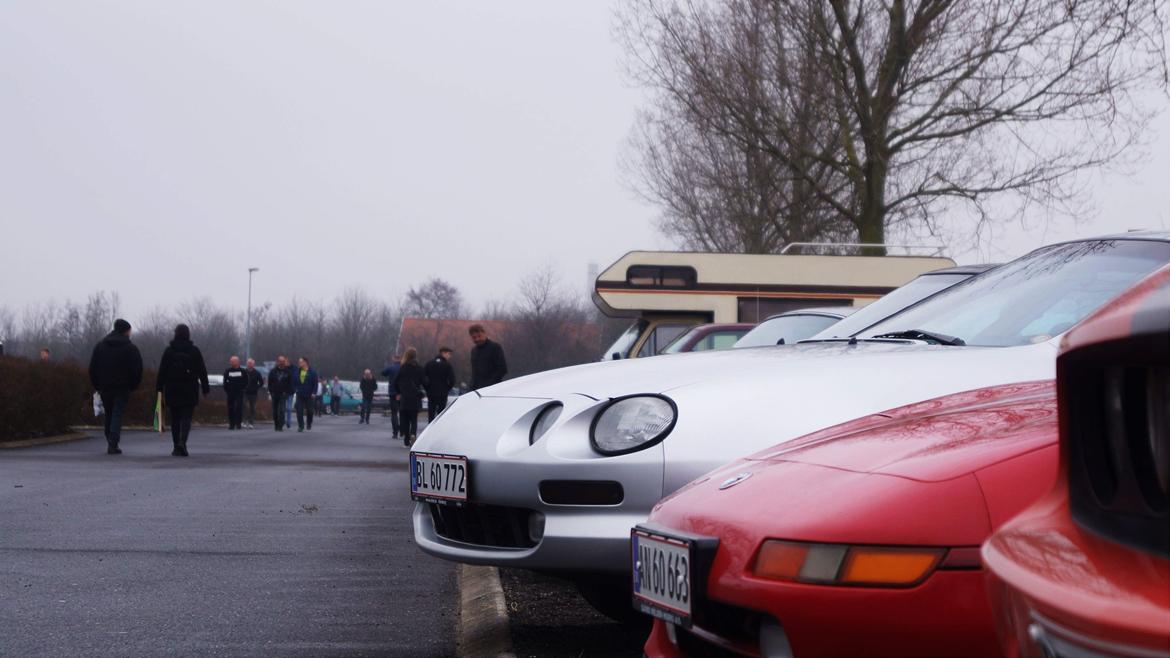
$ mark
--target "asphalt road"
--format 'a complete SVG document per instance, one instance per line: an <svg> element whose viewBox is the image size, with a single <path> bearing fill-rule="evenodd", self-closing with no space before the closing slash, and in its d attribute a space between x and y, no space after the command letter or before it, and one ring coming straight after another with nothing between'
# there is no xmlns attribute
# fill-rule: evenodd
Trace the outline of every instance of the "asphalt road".
<svg viewBox="0 0 1170 658"><path fill-rule="evenodd" d="M190 458L169 457L170 441L148 431L125 434L122 456L106 456L101 438L33 448L0 451L0 655L122 656L135 655L307 655L452 656L455 651L456 598L453 565L424 555L411 542L405 447L391 439L388 420L376 416L368 427L349 417L318 419L311 433L275 432L269 427L241 431L195 428L189 442Z"/></svg>

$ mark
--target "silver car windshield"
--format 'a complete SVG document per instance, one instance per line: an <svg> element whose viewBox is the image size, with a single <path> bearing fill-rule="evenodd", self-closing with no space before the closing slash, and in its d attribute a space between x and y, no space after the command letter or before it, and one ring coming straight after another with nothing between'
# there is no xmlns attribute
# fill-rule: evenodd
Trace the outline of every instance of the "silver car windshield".
<svg viewBox="0 0 1170 658"><path fill-rule="evenodd" d="M776 317L765 321L743 336L734 346L735 348L769 346L780 344L781 339L786 344L791 344L813 335L831 325L838 322L838 318L821 315L791 315Z"/></svg>
<svg viewBox="0 0 1170 658"><path fill-rule="evenodd" d="M1063 333L1096 309L1154 270L1170 261L1170 243L1144 240L1095 240L1054 245L1039 250L957 285L918 305L883 321L862 333L859 338L894 337L922 334L958 339L967 345L992 346L1013 346L1041 342Z"/></svg>
<svg viewBox="0 0 1170 658"><path fill-rule="evenodd" d="M948 288L971 277L973 275L954 273L921 276L894 290L862 308L852 315L829 326L809 339L816 340L838 338L848 338L944 289Z"/></svg>

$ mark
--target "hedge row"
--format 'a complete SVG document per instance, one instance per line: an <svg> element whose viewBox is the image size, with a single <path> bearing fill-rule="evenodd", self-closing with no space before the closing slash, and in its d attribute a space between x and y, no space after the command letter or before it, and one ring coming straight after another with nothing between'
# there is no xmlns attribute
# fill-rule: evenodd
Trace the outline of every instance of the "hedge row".
<svg viewBox="0 0 1170 658"><path fill-rule="evenodd" d="M9 356L0 356L0 442L63 434L80 425L101 425L104 419L93 415L93 389L89 382L86 370L75 362L47 363ZM123 423L128 426L150 426L153 422L156 396L154 388L156 378L154 370L143 373L143 384L130 396ZM210 396L202 400L196 410L194 422L208 424L224 424L227 418L226 403L222 389L213 388ZM269 402L262 396L257 405L257 422L271 419Z"/></svg>

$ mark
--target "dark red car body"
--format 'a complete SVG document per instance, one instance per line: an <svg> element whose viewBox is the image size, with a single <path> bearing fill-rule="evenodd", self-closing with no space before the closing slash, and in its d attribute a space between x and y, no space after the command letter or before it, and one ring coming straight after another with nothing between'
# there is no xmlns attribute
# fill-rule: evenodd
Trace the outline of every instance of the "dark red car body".
<svg viewBox="0 0 1170 658"><path fill-rule="evenodd" d="M1051 488L1056 476L1056 405L1052 382L1032 382L966 392L904 407L824 430L722 468L663 501L653 512L647 525L667 532L719 539L705 583L705 596L696 602L693 627L669 629L658 619L644 650L650 656L715 655L760 655L760 628L779 625L795 656L988 656L1000 653L977 548L994 530ZM942 547L948 550L938 567L916 586L901 588L807 584L766 579L753 574L753 565L765 539L829 544ZM748 476L734 486L722 488L731 478Z"/></svg>
<svg viewBox="0 0 1170 658"><path fill-rule="evenodd" d="M995 533L983 547L1005 654L1012 657L1099 656L1170 657L1170 269L1161 270L1069 333L1057 366L1060 407L1060 464L1057 484L1044 498Z"/></svg>

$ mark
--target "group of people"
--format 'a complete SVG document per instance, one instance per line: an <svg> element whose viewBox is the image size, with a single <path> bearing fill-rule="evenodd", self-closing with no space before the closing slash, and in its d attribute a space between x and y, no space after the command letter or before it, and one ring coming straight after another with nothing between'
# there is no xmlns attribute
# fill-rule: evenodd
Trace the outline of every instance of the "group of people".
<svg viewBox="0 0 1170 658"><path fill-rule="evenodd" d="M291 426L288 408L290 401L296 413L298 431L310 431L322 388L318 375L306 357L299 357L295 371L288 358L281 354L265 380L250 357L242 368L239 357L233 355L223 376L230 430L254 427L256 405L260 388L268 388L275 431L283 431L286 425ZM456 376L450 361L454 351L445 345L425 366L419 363L417 350L412 346L380 373L388 379L393 438L402 437L405 446L410 446L417 436L417 419L425 395L429 422L447 407L449 392L456 384ZM112 332L94 347L89 367L90 380L102 401L107 454L121 454L120 443L122 418L131 393L141 384L143 366L140 352L131 340L132 327L125 319L117 319ZM210 392L209 377L202 354L192 341L188 325L176 325L173 338L162 354L155 386L170 417L174 456L188 457L187 442L200 392L206 397ZM474 346L471 351L472 391L501 382L508 371L502 346L488 338L485 328L477 323L468 329ZM358 421L368 425L377 385L371 370L364 370L359 386L362 397ZM330 389L334 414L338 413L343 390L339 378L334 376Z"/></svg>

